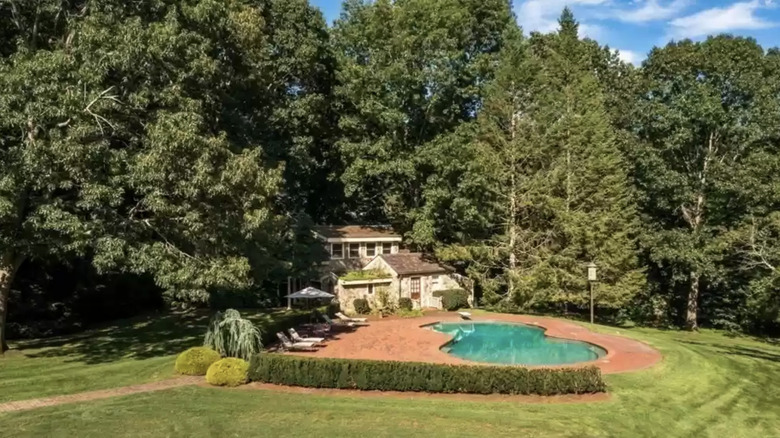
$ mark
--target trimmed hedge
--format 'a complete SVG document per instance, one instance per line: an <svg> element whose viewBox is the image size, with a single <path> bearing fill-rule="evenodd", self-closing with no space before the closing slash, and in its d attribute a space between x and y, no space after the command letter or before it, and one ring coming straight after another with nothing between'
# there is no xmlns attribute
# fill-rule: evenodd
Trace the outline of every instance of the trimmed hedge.
<svg viewBox="0 0 780 438"><path fill-rule="evenodd" d="M253 381L293 386L367 390L429 392L435 393L520 394L553 395L605 392L606 387L598 367L549 369L530 369L521 367L453 365L407 362L362 360L318 358L276 354L257 354L250 361L249 378Z"/></svg>
<svg viewBox="0 0 780 438"><path fill-rule="evenodd" d="M213 363L208 369L206 376L206 380L209 384L217 386L224 386L235 387L247 383L248 379L248 373L249 363L243 359L237 358L225 358Z"/></svg>
<svg viewBox="0 0 780 438"><path fill-rule="evenodd" d="M353 300L353 306L356 313L362 315L366 315L371 313L371 309L367 300L365 299L359 298Z"/></svg>
<svg viewBox="0 0 780 438"><path fill-rule="evenodd" d="M413 309L413 303L410 297L403 297L399 299L399 309L403 310L410 311Z"/></svg>
<svg viewBox="0 0 780 438"><path fill-rule="evenodd" d="M221 359L221 355L213 349L206 347L193 347L179 354L175 362L175 371L180 374L195 376L201 376L205 375L212 364Z"/></svg>
<svg viewBox="0 0 780 438"><path fill-rule="evenodd" d="M449 289L433 292L433 297L442 297L442 306L445 310L450 311L458 310L458 309L470 307L468 302L469 294L465 289Z"/></svg>

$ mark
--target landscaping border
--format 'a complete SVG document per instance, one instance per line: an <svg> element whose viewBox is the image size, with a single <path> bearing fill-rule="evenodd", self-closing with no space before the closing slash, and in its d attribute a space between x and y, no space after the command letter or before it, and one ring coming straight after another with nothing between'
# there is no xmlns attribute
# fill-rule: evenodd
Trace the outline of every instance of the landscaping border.
<svg viewBox="0 0 780 438"><path fill-rule="evenodd" d="M265 353L254 355L250 363L249 376L251 381L281 385L320 388L413 392L483 394L537 395L588 394L606 392L606 386L600 370L596 367L533 369L526 368L472 365L454 365L431 363L321 358Z"/></svg>

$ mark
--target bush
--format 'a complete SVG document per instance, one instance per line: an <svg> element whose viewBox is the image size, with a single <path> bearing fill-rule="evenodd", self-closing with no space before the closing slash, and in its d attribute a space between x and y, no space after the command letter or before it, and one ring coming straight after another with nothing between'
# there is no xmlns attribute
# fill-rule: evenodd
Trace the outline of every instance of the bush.
<svg viewBox="0 0 780 438"><path fill-rule="evenodd" d="M195 376L201 376L206 374L211 365L221 359L221 355L213 349L206 347L194 347L185 351L178 356L175 363L175 371L180 374Z"/></svg>
<svg viewBox="0 0 780 438"><path fill-rule="evenodd" d="M263 348L261 331L250 321L241 317L239 312L232 309L228 309L223 313L217 312L210 322L209 327L205 336L204 345L212 348L225 356L242 358L247 360Z"/></svg>
<svg viewBox="0 0 780 438"><path fill-rule="evenodd" d="M353 300L353 305L354 309L357 314L365 315L371 313L371 309L369 305L368 300L360 298Z"/></svg>
<svg viewBox="0 0 780 438"><path fill-rule="evenodd" d="M576 368L534 369L506 366L477 366L385 361L316 358L276 354L260 354L254 356L250 364L249 375L250 380L275 384L309 387L368 390L430 392L434 393L521 394L553 395L562 394L578 394L604 392L606 388L598 367Z"/></svg>
<svg viewBox="0 0 780 438"><path fill-rule="evenodd" d="M403 297L399 299L399 309L403 310L410 311L413 309L413 303L411 299L407 297Z"/></svg>
<svg viewBox="0 0 780 438"><path fill-rule="evenodd" d="M433 294L434 297L442 297L442 307L448 311L453 311L462 308L468 308L469 306L468 300L469 294L465 289L448 289L450 290L435 291Z"/></svg>
<svg viewBox="0 0 780 438"><path fill-rule="evenodd" d="M248 375L249 363L243 359L235 358L224 358L213 363L208 369L206 375L206 379L209 384L217 386L226 386L233 387L245 384L248 380Z"/></svg>

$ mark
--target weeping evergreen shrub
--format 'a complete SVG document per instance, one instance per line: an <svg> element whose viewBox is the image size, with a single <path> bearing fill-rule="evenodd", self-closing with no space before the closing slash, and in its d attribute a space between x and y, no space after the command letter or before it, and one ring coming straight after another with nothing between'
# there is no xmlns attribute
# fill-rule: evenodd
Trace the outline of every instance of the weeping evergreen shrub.
<svg viewBox="0 0 780 438"><path fill-rule="evenodd" d="M224 356L248 360L256 353L262 349L262 333L252 322L241 317L239 312L233 309L229 309L224 312L217 312L210 322L204 341L204 345L215 350Z"/></svg>

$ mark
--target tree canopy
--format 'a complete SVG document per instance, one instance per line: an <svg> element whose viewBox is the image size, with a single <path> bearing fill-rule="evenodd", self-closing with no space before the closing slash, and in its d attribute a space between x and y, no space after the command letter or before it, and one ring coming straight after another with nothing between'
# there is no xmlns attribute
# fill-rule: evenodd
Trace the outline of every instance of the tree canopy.
<svg viewBox="0 0 780 438"><path fill-rule="evenodd" d="M392 223L412 249L431 252L474 279L481 304L509 310L579 313L587 308L586 264L593 261L600 267L595 300L600 316L695 328L701 324L766 333L780 330L780 187L775 176L780 173L780 51L764 49L753 39L720 35L698 42L683 40L653 49L641 67L624 64L610 48L580 36L576 17L565 8L555 32L524 34L515 22L509 0L347 0L340 18L329 29L320 12L303 0L155 0L142 2L74 0L0 1L0 230L0 342L4 341L11 289L35 281L15 275L25 262L42 266L91 264L97 275L135 275L151 279L169 301L204 302L215 295L247 292L275 298L277 285L288 277L309 278L324 254L310 231L314 223Z"/></svg>

